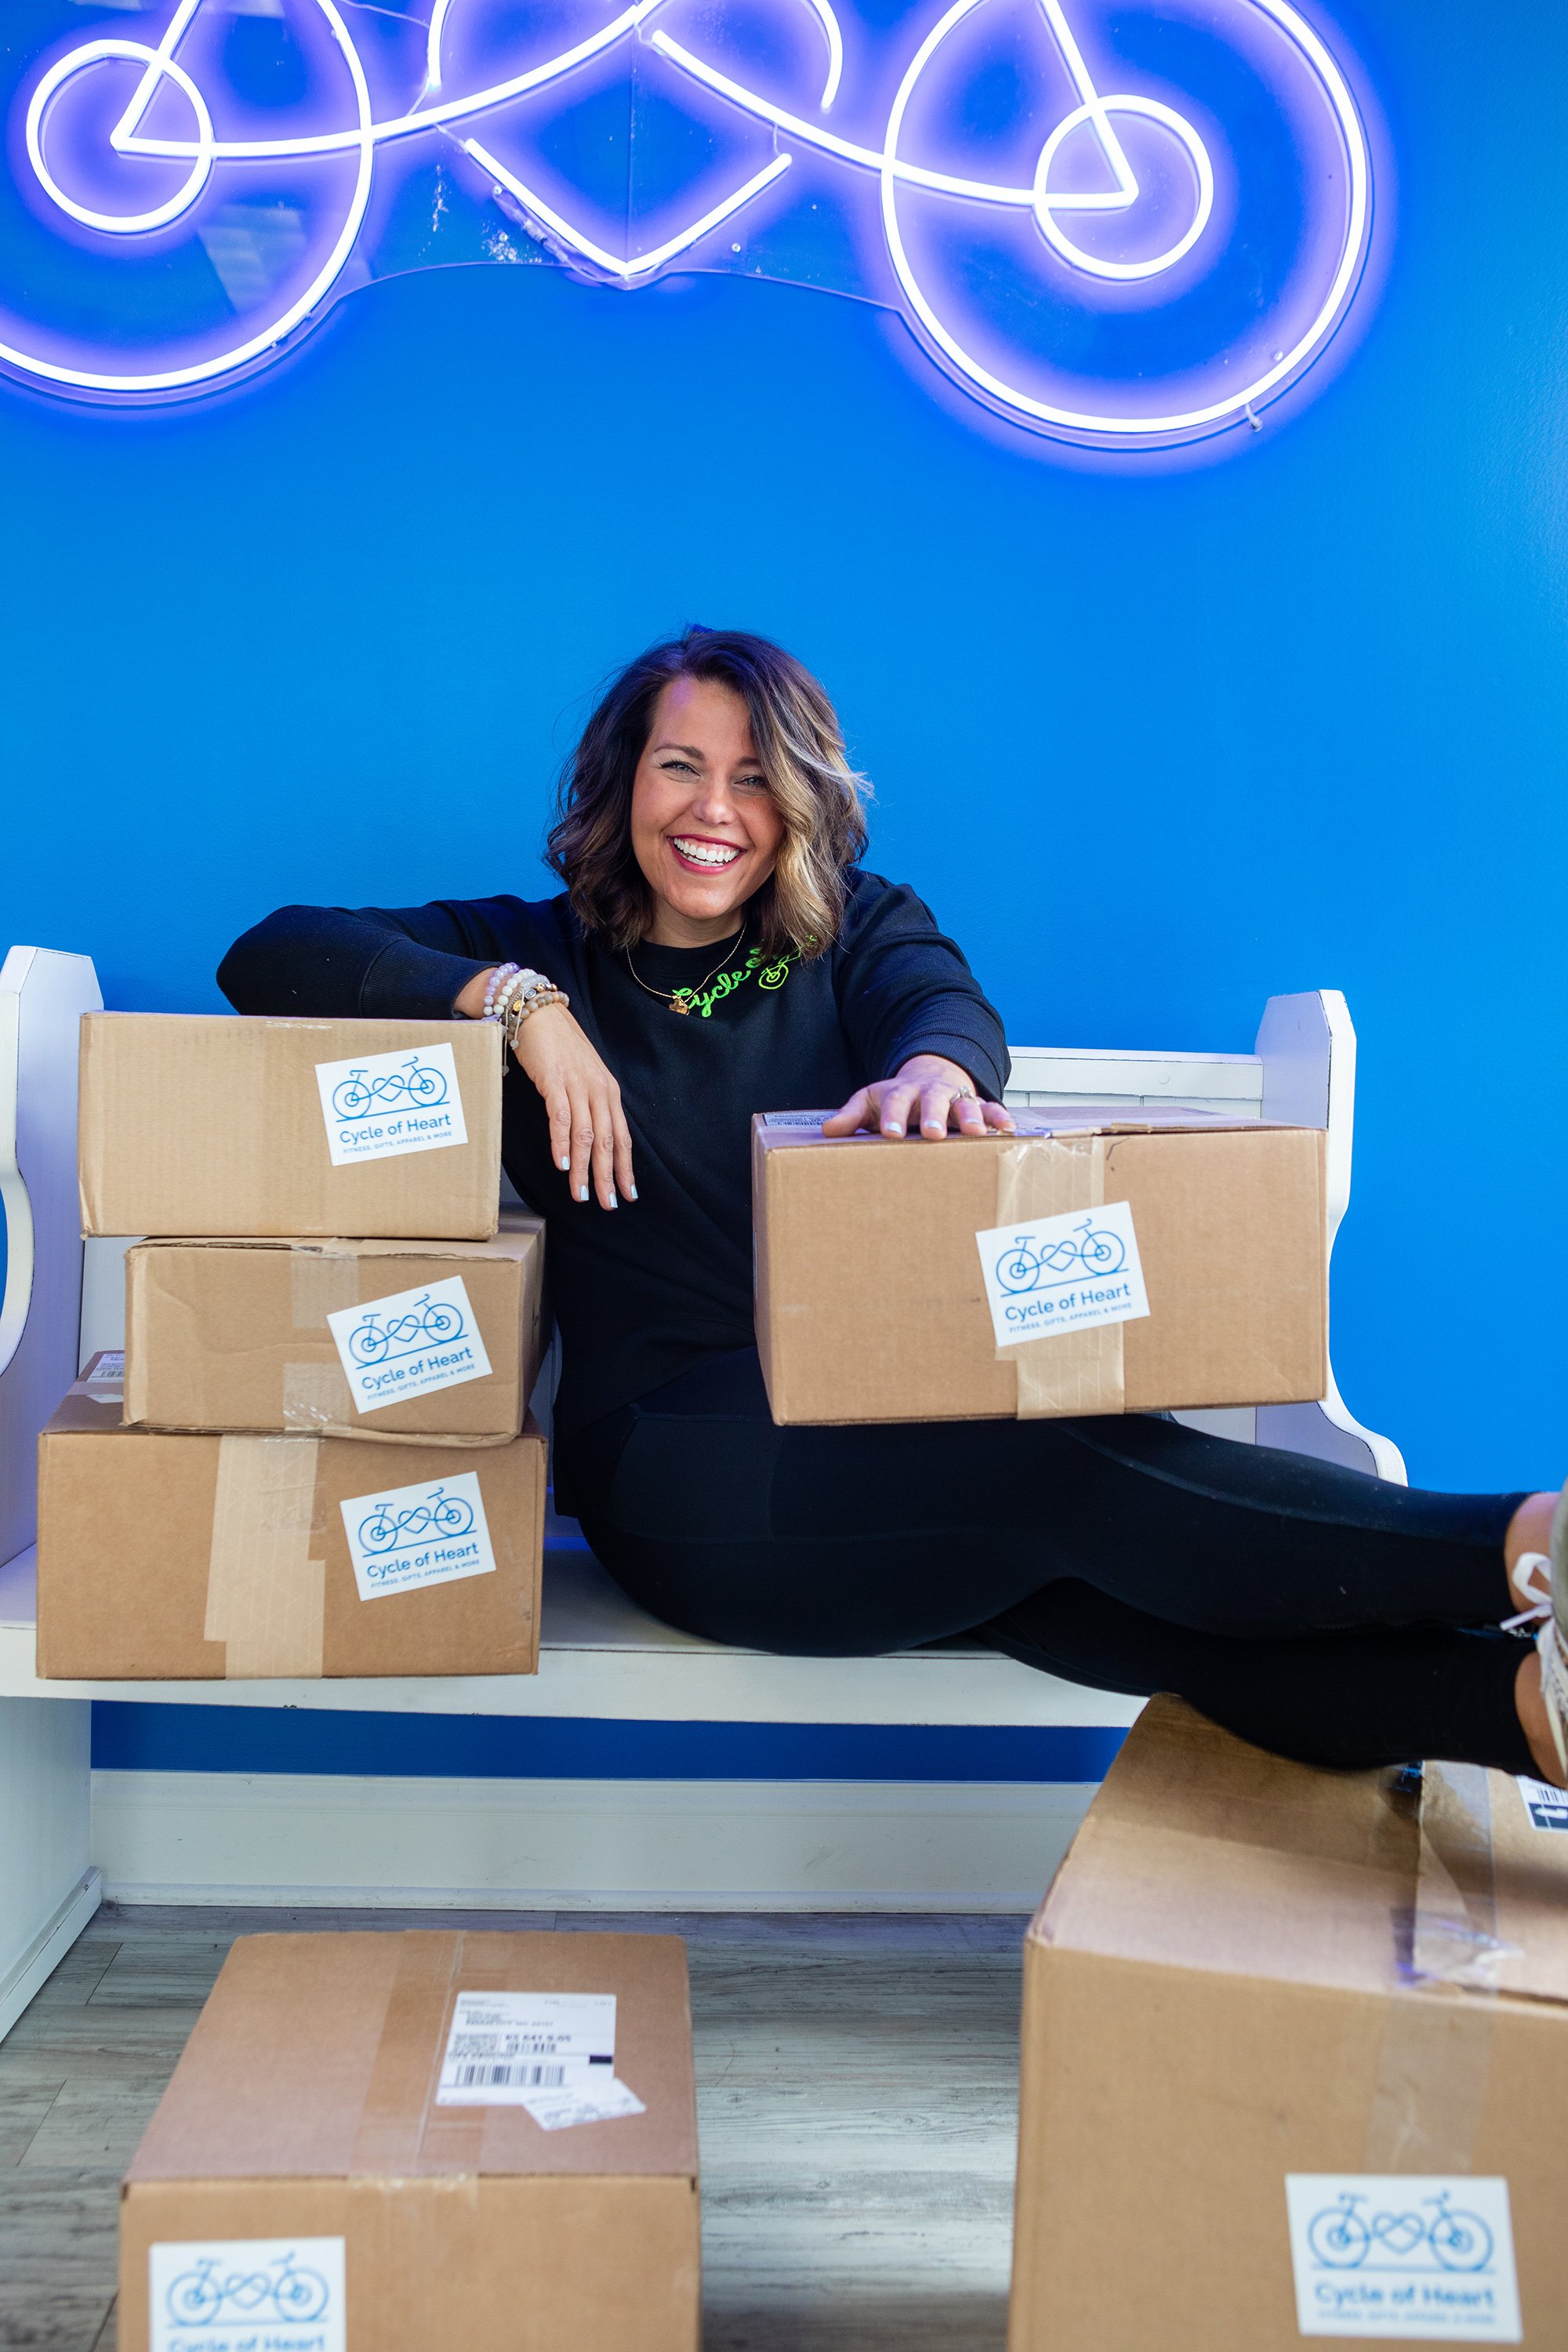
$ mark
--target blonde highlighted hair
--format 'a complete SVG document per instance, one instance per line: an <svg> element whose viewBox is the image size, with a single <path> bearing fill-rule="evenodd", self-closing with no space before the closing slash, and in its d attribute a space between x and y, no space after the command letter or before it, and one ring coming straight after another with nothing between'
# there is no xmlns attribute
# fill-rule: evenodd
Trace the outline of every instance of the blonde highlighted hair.
<svg viewBox="0 0 1568 2352"><path fill-rule="evenodd" d="M566 885L571 905L585 929L619 951L645 937L652 914L652 894L634 855L631 835L631 790L660 692L678 677L709 680L728 687L746 702L756 758L784 827L773 875L752 898L749 910L762 950L772 957L794 950L805 959L823 953L837 938L846 903L846 874L864 850L867 830L861 803L869 787L849 766L837 715L823 687L794 656L764 638L744 633L691 627L680 638L651 648L628 666L603 694L563 775L555 817L547 839L546 862Z"/></svg>

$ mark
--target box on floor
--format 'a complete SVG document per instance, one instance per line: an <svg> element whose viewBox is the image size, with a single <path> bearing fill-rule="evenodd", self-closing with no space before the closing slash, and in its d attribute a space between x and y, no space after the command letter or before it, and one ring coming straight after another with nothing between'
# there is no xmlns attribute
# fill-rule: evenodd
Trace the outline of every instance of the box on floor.
<svg viewBox="0 0 1568 2352"><path fill-rule="evenodd" d="M125 1421L132 1426L214 1431L300 1432L379 1439L438 1438L478 1445L517 1436L541 1359L544 1233L540 1220L508 1213L494 1240L431 1242L385 1239L145 1241L126 1253Z"/></svg>
<svg viewBox="0 0 1568 2352"><path fill-rule="evenodd" d="M1426 1766L1418 1798L1398 1773L1328 1773L1279 1760L1229 1737L1173 1700L1155 1700L1141 1717L1061 1867L1026 1939L1011 2352L1287 2352L1306 2338L1374 2344L1561 2344L1567 2324L1568 1904L1568 1811L1532 1814L1530 1784L1473 1768Z"/></svg>
<svg viewBox="0 0 1568 2352"><path fill-rule="evenodd" d="M88 1235L370 1235L488 1239L498 1228L502 1041L499 1027L489 1023L302 1019L104 1013L81 1020L78 1158L83 1230Z"/></svg>
<svg viewBox="0 0 1568 2352"><path fill-rule="evenodd" d="M1089 1106L1016 1114L1016 1139L822 1138L819 1113L773 1114L753 1121L756 1326L773 1420L782 1423L1045 1416L1318 1401L1327 1386L1324 1139L1321 1132L1188 1112L1135 1112Z"/></svg>
<svg viewBox="0 0 1568 2352"><path fill-rule="evenodd" d="M172 1433L125 1428L119 1381L94 1380L94 1362L39 1438L37 1671L47 1679L149 1680L528 1674L536 1672L547 1449L532 1423L512 1442L455 1454L449 1445L289 1435Z"/></svg>
<svg viewBox="0 0 1568 2352"><path fill-rule="evenodd" d="M203 2352L697 2352L700 2326L700 2216L696 2121L685 1949L679 1937L588 1933L411 1933L262 1936L234 1945L121 2189L119 2322L121 2352L167 2352L199 2341ZM600 2065L584 2066L561 2041L584 2032L584 1998ZM547 2129L523 2104L525 2079L554 2071L567 2082L533 2098ZM631 2108L607 2120L563 2122L581 2100ZM525 2053L475 2063L474 2049Z"/></svg>

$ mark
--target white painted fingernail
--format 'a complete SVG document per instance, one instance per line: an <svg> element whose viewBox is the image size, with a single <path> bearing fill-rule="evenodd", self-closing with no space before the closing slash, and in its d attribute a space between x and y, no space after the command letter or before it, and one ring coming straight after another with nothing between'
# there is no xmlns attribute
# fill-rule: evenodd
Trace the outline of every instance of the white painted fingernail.
<svg viewBox="0 0 1568 2352"><path fill-rule="evenodd" d="M889 1124L886 1131L889 1137L901 1137L904 1131L902 1126L896 1122Z"/></svg>
<svg viewBox="0 0 1568 2352"><path fill-rule="evenodd" d="M557 1164L559 1170L563 1172L569 1171L570 1164L569 1156L563 1156L558 1160Z"/></svg>
<svg viewBox="0 0 1568 2352"><path fill-rule="evenodd" d="M636 1186L628 1183L626 1189L626 1197L629 1200L635 1202L638 1197Z"/></svg>
<svg viewBox="0 0 1568 2352"><path fill-rule="evenodd" d="M612 1192L605 1204L608 1209L615 1210L619 1205L616 1195Z"/></svg>
<svg viewBox="0 0 1568 2352"><path fill-rule="evenodd" d="M579 1202L585 1203L589 1201L590 1195L588 1187L584 1185L579 1191L576 1196Z"/></svg>

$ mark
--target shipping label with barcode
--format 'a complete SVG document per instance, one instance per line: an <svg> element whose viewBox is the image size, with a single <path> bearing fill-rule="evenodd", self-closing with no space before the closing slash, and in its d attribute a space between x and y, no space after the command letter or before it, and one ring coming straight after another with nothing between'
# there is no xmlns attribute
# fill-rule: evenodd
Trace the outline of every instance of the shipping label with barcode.
<svg viewBox="0 0 1568 2352"><path fill-rule="evenodd" d="M546 2129L644 2112L643 2103L615 2075L616 1997L605 1994L458 1991L436 2097L437 2105L521 2105Z"/></svg>
<svg viewBox="0 0 1568 2352"><path fill-rule="evenodd" d="M1537 1830L1560 1832L1568 1831L1568 1791L1534 1778L1518 1775L1518 1785L1532 1826Z"/></svg>

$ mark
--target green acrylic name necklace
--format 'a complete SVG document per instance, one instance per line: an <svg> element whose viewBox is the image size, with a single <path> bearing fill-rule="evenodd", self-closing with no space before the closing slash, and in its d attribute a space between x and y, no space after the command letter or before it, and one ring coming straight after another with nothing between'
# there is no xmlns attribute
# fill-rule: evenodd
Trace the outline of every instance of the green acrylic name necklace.
<svg viewBox="0 0 1568 2352"><path fill-rule="evenodd" d="M659 991L647 983L637 973L629 948L624 950L628 971L636 983L647 993L664 1003L671 1012L684 1016L689 1015L704 990L733 955L738 955L744 943L748 925L744 924L732 941L728 941L719 961L697 985L668 992Z"/></svg>

